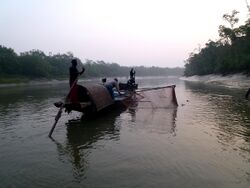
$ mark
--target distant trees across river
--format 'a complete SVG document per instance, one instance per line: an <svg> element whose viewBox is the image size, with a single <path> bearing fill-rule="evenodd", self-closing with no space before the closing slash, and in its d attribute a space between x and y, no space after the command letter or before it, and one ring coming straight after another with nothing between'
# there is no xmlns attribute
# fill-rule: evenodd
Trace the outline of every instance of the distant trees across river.
<svg viewBox="0 0 250 188"><path fill-rule="evenodd" d="M235 27L239 20L237 17L238 11L234 10L229 14L224 14L223 19L227 22L229 27L222 25L219 26L219 34L220 38L216 41L209 40L206 44L204 48L199 49L191 53L189 57L186 61L184 75L187 76L197 75L218 74L223 74L221 75L236 73L243 73L250 74L250 11L250 7L247 5L249 15L244 25L240 25L239 27Z"/></svg>
<svg viewBox="0 0 250 188"><path fill-rule="evenodd" d="M68 78L68 70L71 65L71 61L74 57L72 53L58 54L53 55L51 54L47 55L43 52L39 50L32 50L27 52L21 53L18 55L13 49L2 46L0 46L0 82L8 82L12 78L20 78L29 80L32 79L41 79L45 78L48 79L57 78L61 79L64 78ZM103 61L99 61L87 60L83 63L77 57L78 61L78 65L79 71L83 65L86 70L83 76L86 77L100 77L125 76L129 76L129 72L132 67L121 66L116 63L107 63ZM150 67L138 66L133 68L135 68L137 76L156 76L183 75L184 68L170 68Z"/></svg>

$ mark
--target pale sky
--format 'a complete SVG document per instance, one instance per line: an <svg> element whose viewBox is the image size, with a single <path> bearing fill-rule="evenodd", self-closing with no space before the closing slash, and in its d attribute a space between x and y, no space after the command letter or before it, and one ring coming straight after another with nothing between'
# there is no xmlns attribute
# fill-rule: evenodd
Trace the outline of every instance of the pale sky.
<svg viewBox="0 0 250 188"><path fill-rule="evenodd" d="M54 54L59 53L73 52L75 56L80 58L84 62L85 59L97 60L103 60L106 62L113 62L127 66L138 66L183 67L184 61L192 51L200 45L202 46L210 39L214 40L218 39L218 26L225 23L222 18L223 14L228 13L235 9L240 11L239 17L242 24L246 19L247 15L246 0L0 0L0 45L13 48L17 53L37 49L44 51L47 55L50 51Z"/></svg>

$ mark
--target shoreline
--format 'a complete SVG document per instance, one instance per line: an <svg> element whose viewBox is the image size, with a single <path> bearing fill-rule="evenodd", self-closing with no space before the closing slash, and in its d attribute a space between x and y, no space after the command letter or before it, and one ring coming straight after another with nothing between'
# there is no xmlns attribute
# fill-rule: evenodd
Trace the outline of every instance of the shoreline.
<svg viewBox="0 0 250 188"><path fill-rule="evenodd" d="M184 76L180 78L181 80L189 82L198 83L209 84L222 86L230 88L244 88L246 89L250 87L250 81L249 76L243 73L239 73L235 74L221 75L216 74L212 74L200 76L197 75L193 76L186 77Z"/></svg>
<svg viewBox="0 0 250 188"><path fill-rule="evenodd" d="M38 79L21 78L17 77L19 78L0 78L0 88L5 87L23 86L30 85L45 85L50 84L67 83L68 81L68 79L66 78L54 78L48 79L44 78Z"/></svg>
<svg viewBox="0 0 250 188"><path fill-rule="evenodd" d="M34 85L50 85L64 83L69 83L68 78L64 77L62 78L45 78L37 79L19 78L3 78L5 79L0 78L0 88L5 87L23 86ZM181 77L181 75L168 75L164 76L137 76L137 79L144 78L148 78L157 77L161 78L162 77ZM79 79L79 82L84 81L88 81L93 80L100 81L102 77L83 77ZM128 76L117 76L118 79L122 81L127 80L128 78ZM106 77L109 79L113 79L113 77Z"/></svg>

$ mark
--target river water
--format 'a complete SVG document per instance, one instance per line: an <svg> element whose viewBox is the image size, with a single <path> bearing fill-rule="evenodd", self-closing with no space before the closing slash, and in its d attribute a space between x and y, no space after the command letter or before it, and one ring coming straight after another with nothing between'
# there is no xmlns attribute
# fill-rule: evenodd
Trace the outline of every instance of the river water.
<svg viewBox="0 0 250 188"><path fill-rule="evenodd" d="M175 108L163 109L141 109L131 108L124 111L115 112L90 120L78 121L79 113L63 114L53 134L53 139L48 138L49 131L54 121L54 117L58 110L53 104L67 94L68 84L64 83L52 83L40 85L25 85L14 87L0 87L0 187L47 187L115 187L162 187L181 188L185 187L220 188L225 187L250 188L250 102L244 99L246 87L229 87L214 83L189 82L172 77L137 78L140 87L153 87L171 84L176 84L176 93L179 106Z"/></svg>

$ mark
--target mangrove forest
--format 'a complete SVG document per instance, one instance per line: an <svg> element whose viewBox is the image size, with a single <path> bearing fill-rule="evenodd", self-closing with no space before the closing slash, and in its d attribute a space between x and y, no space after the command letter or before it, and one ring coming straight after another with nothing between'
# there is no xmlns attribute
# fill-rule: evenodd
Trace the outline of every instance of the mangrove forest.
<svg viewBox="0 0 250 188"><path fill-rule="evenodd" d="M84 66L86 71L83 76L86 77L97 77L128 76L131 68L132 67L122 66L116 63L109 63L102 61L95 61L87 59L83 63L79 58L74 57L74 54L70 52L63 54L54 54L50 53L47 56L43 51L37 50L33 50L25 52L18 54L12 49L4 46L0 46L0 83L4 83L24 81L25 80L29 81L33 79L63 79L68 78L69 70L70 65L71 67L71 59L76 58L78 61L78 66L80 71L81 66ZM153 67L136 66L135 68L137 76L158 76L183 75L184 68L164 68L152 66Z"/></svg>
<svg viewBox="0 0 250 188"><path fill-rule="evenodd" d="M231 13L222 15L226 25L220 25L218 30L219 34L219 39L215 41L210 40L206 43L204 47L195 52L190 53L189 57L186 61L184 75L187 76L199 75L218 74L222 75L238 73L242 73L249 74L250 72L250 17L248 17L244 24L237 27L236 26L240 19L237 16L239 12L234 9ZM250 9L247 4L249 14L250 16Z"/></svg>

